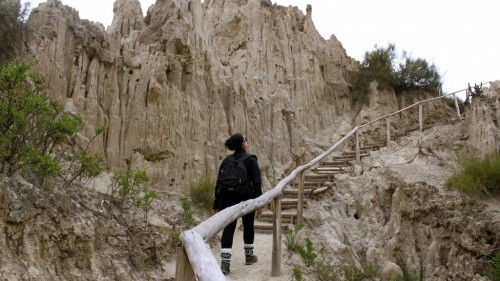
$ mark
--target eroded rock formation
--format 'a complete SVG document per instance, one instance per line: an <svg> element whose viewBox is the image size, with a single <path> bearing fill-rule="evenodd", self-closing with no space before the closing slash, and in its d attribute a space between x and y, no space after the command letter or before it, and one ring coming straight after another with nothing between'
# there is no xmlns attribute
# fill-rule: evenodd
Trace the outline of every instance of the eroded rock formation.
<svg viewBox="0 0 500 281"><path fill-rule="evenodd" d="M36 26L36 35L29 45L32 54L39 62L40 69L47 74L50 93L65 102L67 108L81 114L87 123L84 135L90 138L97 123L109 126L106 134L94 145L95 149L105 152L109 169L124 165L124 159L132 158L134 165L146 169L162 188L182 190L188 181L206 175L212 176L221 159L226 153L222 143L230 133L239 131L249 136L252 152L258 154L265 180L270 182L282 175L284 170L310 157L312 149L307 139L319 134L336 134L336 128L331 127L332 121L351 111L347 78L357 63L347 56L340 42L333 37L325 41L317 32L311 19L311 8L305 16L298 8L274 6L267 1L161 1L151 7L143 19L138 0L117 0L114 6L115 17L112 24L106 31L100 26L78 18L76 11L56 1L51 0L33 10L29 20L32 26Z"/></svg>

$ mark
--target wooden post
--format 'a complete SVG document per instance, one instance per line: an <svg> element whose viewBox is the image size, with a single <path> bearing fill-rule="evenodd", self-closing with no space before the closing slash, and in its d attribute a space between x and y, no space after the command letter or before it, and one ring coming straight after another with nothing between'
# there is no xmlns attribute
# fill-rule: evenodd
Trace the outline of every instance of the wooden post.
<svg viewBox="0 0 500 281"><path fill-rule="evenodd" d="M422 103L419 103L419 122L420 130L422 133L423 129L423 112Z"/></svg>
<svg viewBox="0 0 500 281"><path fill-rule="evenodd" d="M299 186L298 190L297 215L297 223L301 223L303 220L303 208L304 180L304 171L301 171L299 175Z"/></svg>
<svg viewBox="0 0 500 281"><path fill-rule="evenodd" d="M177 257L176 266L176 271L175 280L178 281L196 281L196 278L193 269L191 265L184 247L182 247L179 252Z"/></svg>
<svg viewBox="0 0 500 281"><path fill-rule="evenodd" d="M458 119L461 120L461 115L459 106L458 101L458 99L454 93L453 95L455 103L455 105L457 113Z"/></svg>
<svg viewBox="0 0 500 281"><path fill-rule="evenodd" d="M271 276L276 277L280 276L281 270L281 232L282 228L281 217L281 196L278 196L273 199L273 205L272 203L273 211L273 234L272 257L272 263Z"/></svg>
<svg viewBox="0 0 500 281"><path fill-rule="evenodd" d="M356 160L359 165L360 161L360 153L359 136L359 130L360 129L356 130L355 143L356 141Z"/></svg>
<svg viewBox="0 0 500 281"><path fill-rule="evenodd" d="M386 120L387 132L387 147L389 146L391 138L390 125L390 116L391 115L387 116Z"/></svg>

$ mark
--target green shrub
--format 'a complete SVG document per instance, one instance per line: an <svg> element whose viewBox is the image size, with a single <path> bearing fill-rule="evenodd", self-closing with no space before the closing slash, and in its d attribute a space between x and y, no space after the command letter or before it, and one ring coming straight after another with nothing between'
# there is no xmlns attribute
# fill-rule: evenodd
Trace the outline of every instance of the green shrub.
<svg viewBox="0 0 500 281"><path fill-rule="evenodd" d="M146 184L149 179L145 171L132 171L131 166L129 161L125 170L118 170L114 175L112 183L110 187L112 195L118 198L119 206L124 207L125 200L131 200L134 205L140 199L140 192L147 192Z"/></svg>
<svg viewBox="0 0 500 281"><path fill-rule="evenodd" d="M493 154L488 154L482 159L469 155L463 155L459 157L461 168L462 169L455 173L446 181L445 186L449 188L455 188L465 193L473 194L477 194L483 191L498 194L500 193L500 168L500 154L492 153Z"/></svg>
<svg viewBox="0 0 500 281"><path fill-rule="evenodd" d="M190 196L194 204L198 204L202 206L206 210L211 210L213 206L214 197L215 189L215 183L211 178L205 177L197 181L190 184Z"/></svg>
<svg viewBox="0 0 500 281"><path fill-rule="evenodd" d="M390 44L385 48L375 46L375 50L369 52L365 52L364 59L359 70L354 73L352 77L352 99L353 103L361 103L368 104L369 84L376 80L380 89L391 87L398 93L405 91L416 90L420 90L432 92L438 94L442 94L442 86L441 77L434 65L429 63L423 59L414 59L408 56L407 52L403 50L403 54L401 58L397 57L396 49L394 44Z"/></svg>
<svg viewBox="0 0 500 281"><path fill-rule="evenodd" d="M314 250L312 242L309 238L305 238L306 245L304 246L306 247L300 246L299 248L299 252L304 262L308 267L314 264L314 262L317 256L316 252Z"/></svg>
<svg viewBox="0 0 500 281"><path fill-rule="evenodd" d="M339 280L339 274L337 269L329 261L321 260L315 264L315 270L319 281L330 281Z"/></svg>
<svg viewBox="0 0 500 281"><path fill-rule="evenodd" d="M302 271L298 265L294 265L293 269L292 270L292 280L295 281L303 281L304 279Z"/></svg>
<svg viewBox="0 0 500 281"><path fill-rule="evenodd" d="M416 59L410 58L406 52L403 52L403 58L394 71L393 87L396 92L399 93L404 91L419 90L441 94L442 92L442 84L440 75L435 66L422 59Z"/></svg>
<svg viewBox="0 0 500 281"><path fill-rule="evenodd" d="M148 220L148 215L151 209L151 205L154 200L158 198L158 196L155 190L146 190L142 193L144 194L138 198L135 205L143 210L143 221L144 225L146 225Z"/></svg>
<svg viewBox="0 0 500 281"><path fill-rule="evenodd" d="M497 253L493 258L494 272L494 276L496 281L500 281L500 253Z"/></svg>
<svg viewBox="0 0 500 281"><path fill-rule="evenodd" d="M190 227L195 225L194 214L194 212L188 199L181 199L182 207L183 208L186 222L186 224Z"/></svg>
<svg viewBox="0 0 500 281"><path fill-rule="evenodd" d="M342 267L342 269L346 281L361 281L367 279L367 280L371 280L377 276L377 267L373 264L369 263L362 267L363 268L358 268L358 267L354 265L346 266Z"/></svg>
<svg viewBox="0 0 500 281"><path fill-rule="evenodd" d="M81 118L64 111L61 103L50 98L44 91L44 78L40 73L31 70L30 66L26 64L17 64L13 63L0 68L0 172L9 175L21 171L27 175L34 175L41 185L45 184L47 180L57 175L63 176L66 182L66 186L79 177L93 177L100 172L99 157L88 153L87 150L74 153L79 156L69 161L77 165L68 165L72 168L78 168L76 172L71 169L62 169L61 162L65 155L65 151L61 145L83 128L83 122ZM64 177L65 173L76 173L76 177Z"/></svg>
<svg viewBox="0 0 500 281"><path fill-rule="evenodd" d="M285 233L285 244L290 252L299 252L302 247L298 240L297 239L297 235L304 226L304 224L302 223L298 223L296 224L295 224L293 229L288 229Z"/></svg>

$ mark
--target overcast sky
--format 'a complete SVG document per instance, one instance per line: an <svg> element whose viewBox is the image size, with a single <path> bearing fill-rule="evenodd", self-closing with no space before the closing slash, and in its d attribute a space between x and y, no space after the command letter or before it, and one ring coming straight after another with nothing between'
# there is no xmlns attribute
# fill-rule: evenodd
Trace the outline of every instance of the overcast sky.
<svg viewBox="0 0 500 281"><path fill-rule="evenodd" d="M305 13L306 5L311 3L313 21L318 31L327 40L333 34L340 41L350 57L362 62L365 51L372 51L375 45L385 47L390 43L394 43L398 51L406 50L412 58L422 58L435 65L443 79L443 90L448 93L464 89L467 85L494 80L500 80L500 1L490 0L459 1L454 0L292 0L272 0L273 4L298 6ZM61 0L65 4L78 9L81 18L98 21L107 26L112 22L114 0ZM144 13L155 0L140 0ZM42 0L31 0L32 7L36 7Z"/></svg>

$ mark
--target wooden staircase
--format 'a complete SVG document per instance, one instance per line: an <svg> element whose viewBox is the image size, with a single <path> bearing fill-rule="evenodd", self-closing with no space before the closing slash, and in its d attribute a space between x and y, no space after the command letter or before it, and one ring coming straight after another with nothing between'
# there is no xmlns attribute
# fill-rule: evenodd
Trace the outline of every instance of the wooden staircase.
<svg viewBox="0 0 500 281"><path fill-rule="evenodd" d="M304 195L303 204L304 208L308 208L308 202L314 197L323 194L333 187L336 174L345 173L350 169L350 162L355 160L355 154L345 154L332 157L331 160L320 163L318 167L311 169L309 173L304 175ZM283 191L281 202L281 212L282 232L284 233L290 225L295 223L297 218L298 194L299 184L297 180L286 187ZM271 234L273 230L273 212L269 205L257 218L254 225L255 232L260 233L267 233Z"/></svg>
<svg viewBox="0 0 500 281"><path fill-rule="evenodd" d="M320 162L318 166L310 169L308 173L304 175L304 195L303 204L304 208L308 208L308 202L326 192L334 186L335 182L335 175L349 172L352 166L352 162L356 160L356 152L351 150L349 151L344 151L341 155L333 156L330 159ZM299 184L297 180L286 187L283 191L281 202L281 220L282 234L291 226L297 221L298 192ZM272 209L269 205L256 219L254 226L255 232L272 234L273 230L273 214ZM386 140L375 141L377 142L366 143L360 147L360 158L368 157L371 151L379 150L382 147L386 146Z"/></svg>

